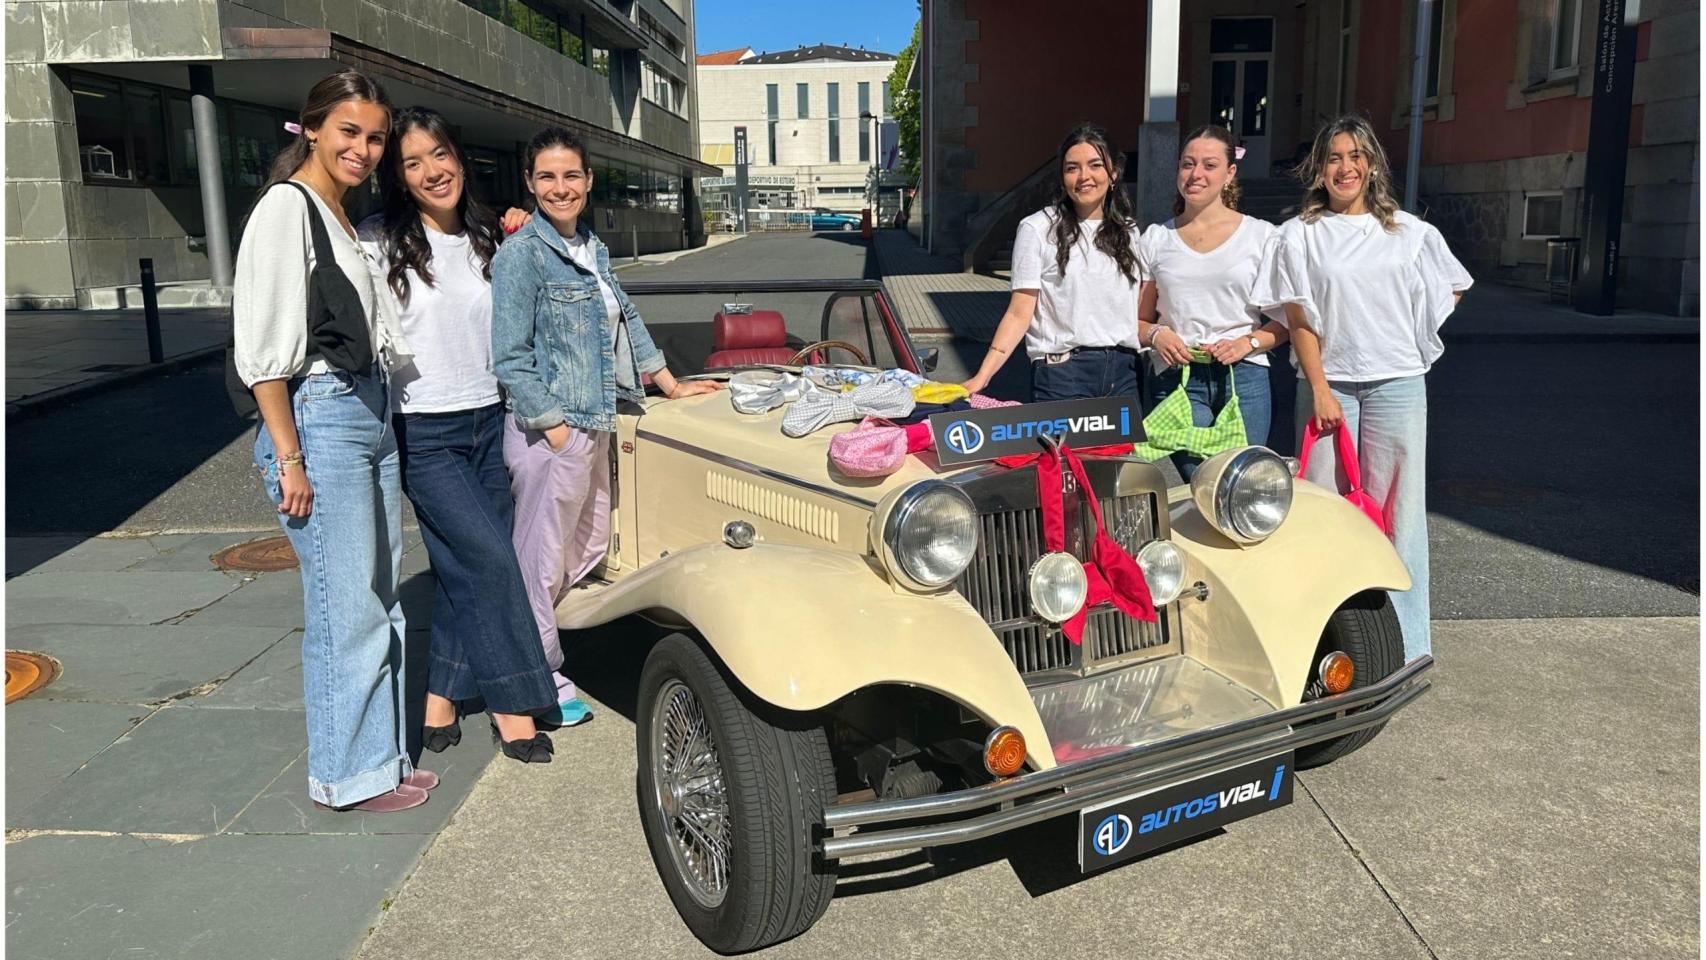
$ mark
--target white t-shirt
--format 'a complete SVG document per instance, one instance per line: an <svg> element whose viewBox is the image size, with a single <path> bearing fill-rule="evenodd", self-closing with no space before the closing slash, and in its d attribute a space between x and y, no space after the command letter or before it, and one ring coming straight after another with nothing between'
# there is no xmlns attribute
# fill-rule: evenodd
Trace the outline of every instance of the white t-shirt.
<svg viewBox="0 0 1706 960"><path fill-rule="evenodd" d="M1047 208L1025 218L1018 227L1012 256L1011 289L1039 291L1036 309L1026 337L1026 351L1033 360L1076 347L1128 346L1139 350L1136 322L1139 282L1125 279L1113 258L1095 247L1093 238L1102 221L1081 221L1077 242L1073 245L1064 278L1056 265L1056 245L1052 236L1056 214ZM1140 232L1134 223L1129 231L1134 249Z"/></svg>
<svg viewBox="0 0 1706 960"><path fill-rule="evenodd" d="M413 361L393 372L393 407L404 413L438 413L477 409L500 401L499 385L492 371L491 348L492 301L490 281L483 276L482 264L466 233L449 235L424 225L431 253L430 268L434 284L428 286L412 269L407 273L410 296L407 305L398 304L388 282L389 265L381 250L382 219L377 214L358 225L363 244L380 265L380 284L399 312L403 331L414 353Z"/></svg>
<svg viewBox="0 0 1706 960"><path fill-rule="evenodd" d="M565 240L571 256L576 263L596 277L599 289L612 330L613 345L617 344L621 336L620 319L620 305L613 291L599 272L596 253L590 244L578 232Z"/></svg>
<svg viewBox="0 0 1706 960"><path fill-rule="evenodd" d="M1158 320L1179 335L1189 347L1203 346L1225 339L1249 337L1266 319L1251 298L1263 256L1278 230L1272 223L1244 215L1232 234L1213 250L1204 253L1194 250L1178 236L1174 219L1148 227L1139 242L1138 253L1143 280L1156 282ZM1270 362L1265 352L1248 356L1248 361L1265 366ZM1151 358L1158 372L1166 367L1158 355ZM1274 307L1268 315L1283 318L1283 308Z"/></svg>
<svg viewBox="0 0 1706 960"><path fill-rule="evenodd" d="M1348 215L1325 213L1313 224L1295 218L1283 224L1263 263L1254 299L1262 307L1293 303L1302 307L1307 322L1320 338L1324 373L1328 380L1362 382L1425 374L1444 351L1438 331L1455 307L1455 294L1470 288L1474 280L1453 255L1437 228L1405 212L1396 213L1397 232L1387 232L1372 214Z"/></svg>

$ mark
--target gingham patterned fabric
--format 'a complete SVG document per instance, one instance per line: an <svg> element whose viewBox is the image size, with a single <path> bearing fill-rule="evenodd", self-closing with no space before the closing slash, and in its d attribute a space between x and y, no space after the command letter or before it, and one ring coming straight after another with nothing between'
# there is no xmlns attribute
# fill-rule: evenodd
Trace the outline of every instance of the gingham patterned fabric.
<svg viewBox="0 0 1706 960"><path fill-rule="evenodd" d="M895 419L904 417L913 411L915 404L910 388L904 384L893 382L873 382L857 387L848 393L833 393L814 385L787 409L783 416L782 432L789 437L803 437L831 423L853 421L868 416Z"/></svg>
<svg viewBox="0 0 1706 960"><path fill-rule="evenodd" d="M1233 383L1233 369L1227 369L1227 401L1211 427L1194 426L1191 401L1186 391L1190 373L1190 365L1182 366L1179 386L1162 401L1143 421L1146 441L1134 445L1134 453L1143 460L1156 461L1180 450L1205 459L1227 450L1247 445L1247 434ZM1211 358L1205 353L1193 351L1193 359L1204 363Z"/></svg>

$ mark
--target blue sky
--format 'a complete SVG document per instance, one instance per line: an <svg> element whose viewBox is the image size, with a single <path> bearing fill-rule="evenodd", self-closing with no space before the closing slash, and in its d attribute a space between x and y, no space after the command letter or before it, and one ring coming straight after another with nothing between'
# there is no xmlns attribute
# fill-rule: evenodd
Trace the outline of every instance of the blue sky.
<svg viewBox="0 0 1706 960"><path fill-rule="evenodd" d="M772 52L820 43L838 44L897 53L907 44L918 17L917 0L864 0L858 3L819 2L815 0L698 0L696 7L697 54L748 46L756 50Z"/></svg>

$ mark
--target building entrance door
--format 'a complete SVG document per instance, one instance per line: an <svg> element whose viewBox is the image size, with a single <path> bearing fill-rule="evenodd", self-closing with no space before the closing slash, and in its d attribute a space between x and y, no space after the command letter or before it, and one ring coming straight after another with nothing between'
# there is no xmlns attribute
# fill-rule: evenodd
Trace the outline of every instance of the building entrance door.
<svg viewBox="0 0 1706 960"><path fill-rule="evenodd" d="M1256 17L1252 18L1214 18L1211 22L1211 110L1210 121L1231 130L1247 152L1240 165L1242 175L1252 179L1269 177L1271 161L1273 28L1273 18Z"/></svg>

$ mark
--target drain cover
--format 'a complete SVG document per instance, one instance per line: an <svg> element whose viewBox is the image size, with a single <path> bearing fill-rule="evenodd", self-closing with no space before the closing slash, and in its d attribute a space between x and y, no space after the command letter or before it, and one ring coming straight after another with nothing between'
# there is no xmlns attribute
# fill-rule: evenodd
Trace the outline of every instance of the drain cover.
<svg viewBox="0 0 1706 960"><path fill-rule="evenodd" d="M254 572L274 572L295 568L299 563L286 536L277 536L234 545L216 553L210 559L220 570Z"/></svg>
<svg viewBox="0 0 1706 960"><path fill-rule="evenodd" d="M10 703L46 686L56 678L62 670L58 661L48 655L34 652L7 650L5 656L5 702Z"/></svg>
<svg viewBox="0 0 1706 960"><path fill-rule="evenodd" d="M1434 490L1444 497L1475 506L1496 507L1524 505L1536 502L1544 495L1545 490L1493 480L1447 480L1433 484Z"/></svg>

